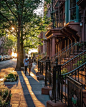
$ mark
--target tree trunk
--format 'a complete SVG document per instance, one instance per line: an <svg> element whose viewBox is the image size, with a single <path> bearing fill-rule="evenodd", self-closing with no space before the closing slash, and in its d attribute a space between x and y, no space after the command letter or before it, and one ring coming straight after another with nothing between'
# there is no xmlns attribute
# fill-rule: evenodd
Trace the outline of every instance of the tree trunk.
<svg viewBox="0 0 86 107"><path fill-rule="evenodd" d="M21 53L20 57L21 61L20 59L21 62L20 63L22 67L24 66L23 61L24 57L23 48L23 40L21 36Z"/></svg>
<svg viewBox="0 0 86 107"><path fill-rule="evenodd" d="M20 71L21 70L20 59L20 25L18 28L18 32L17 35L18 33L17 42L17 62L16 69L14 70Z"/></svg>
<svg viewBox="0 0 86 107"><path fill-rule="evenodd" d="M21 48L21 52L20 59L21 59L20 62L22 68L24 66L23 61L24 57L23 48L23 26L21 29L21 42L20 40L21 44L20 42Z"/></svg>

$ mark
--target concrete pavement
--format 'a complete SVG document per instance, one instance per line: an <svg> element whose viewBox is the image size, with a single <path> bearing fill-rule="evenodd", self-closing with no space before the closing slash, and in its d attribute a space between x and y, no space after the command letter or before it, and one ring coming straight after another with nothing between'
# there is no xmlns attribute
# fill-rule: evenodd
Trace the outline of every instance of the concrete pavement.
<svg viewBox="0 0 86 107"><path fill-rule="evenodd" d="M49 99L49 96L47 95L42 95L41 92L41 88L44 87L44 82L43 80L39 81L37 79L36 75L35 75L37 71L35 64L33 62L33 66L31 70L32 70L31 75L30 77L28 73L27 73L25 77L24 71L19 71L17 72L19 76L19 78L18 82L12 83L12 82L7 84L7 86L11 89L11 93L12 95L10 103L10 107L46 107L46 103Z"/></svg>

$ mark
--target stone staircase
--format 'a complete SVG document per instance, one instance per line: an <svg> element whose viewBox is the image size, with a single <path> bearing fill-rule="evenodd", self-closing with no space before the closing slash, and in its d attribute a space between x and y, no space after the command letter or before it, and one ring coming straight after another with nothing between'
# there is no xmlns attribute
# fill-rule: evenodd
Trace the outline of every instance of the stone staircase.
<svg viewBox="0 0 86 107"><path fill-rule="evenodd" d="M51 62L54 63L55 63L55 60L58 59L58 64L62 65L63 64L70 60L71 59L85 50L86 50L86 48L83 42L82 41L83 45L79 46L81 42L77 42L77 43L70 44L70 45L60 51L61 52L55 53L57 54L51 57Z"/></svg>
<svg viewBox="0 0 86 107"><path fill-rule="evenodd" d="M72 78L73 80L78 82L78 83L82 84L83 88L82 86L82 90L83 96L82 94L83 106L81 107L86 107L86 48L83 49L79 51L71 52L71 48L69 49L68 49L60 54L61 55L54 57L58 59L58 65L62 64L60 65L62 65L61 69L66 68L68 72L65 74L61 75L62 78L60 82L60 95L61 93L60 99L58 98L56 99L64 103L68 101L68 93L67 95L68 91L68 87L67 76L73 77ZM58 88L56 85L57 89L58 91ZM55 62L55 60L52 61ZM68 55L67 53L68 50ZM56 93L58 93L57 91ZM57 95L56 96L57 98Z"/></svg>

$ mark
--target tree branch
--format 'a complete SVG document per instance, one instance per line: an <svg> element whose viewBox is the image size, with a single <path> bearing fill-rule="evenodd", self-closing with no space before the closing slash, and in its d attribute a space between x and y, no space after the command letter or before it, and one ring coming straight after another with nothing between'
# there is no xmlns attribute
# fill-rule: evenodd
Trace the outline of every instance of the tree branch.
<svg viewBox="0 0 86 107"><path fill-rule="evenodd" d="M16 2L18 1L14 2L16 1L14 0L13 1L16 5L18 11L18 4Z"/></svg>
<svg viewBox="0 0 86 107"><path fill-rule="evenodd" d="M7 0L6 1L6 3L8 7L11 12L16 18L18 20L17 16L15 15L8 4Z"/></svg>
<svg viewBox="0 0 86 107"><path fill-rule="evenodd" d="M3 17L4 18L8 21L11 26L12 24L9 19L0 12L0 13Z"/></svg>

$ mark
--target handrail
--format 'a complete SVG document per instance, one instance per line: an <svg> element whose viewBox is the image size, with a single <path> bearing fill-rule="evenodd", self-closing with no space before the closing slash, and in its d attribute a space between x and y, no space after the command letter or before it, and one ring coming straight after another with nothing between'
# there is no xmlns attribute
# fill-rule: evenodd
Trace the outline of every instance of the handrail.
<svg viewBox="0 0 86 107"><path fill-rule="evenodd" d="M53 56L51 58L52 62L55 58L59 58L58 59L59 64L61 64L61 59L65 57L65 58L68 57L69 58L71 54L75 54L73 53L77 52L77 53L82 51L78 51L80 50L77 48L81 48L80 47L84 49L86 49L84 47L84 45L85 47L84 42L76 42L78 43L73 43L69 45L63 49ZM75 51L75 47L77 50ZM81 44L80 46L78 45ZM65 51L65 49L66 49L66 50ZM76 47L76 46L77 46L77 47Z"/></svg>
<svg viewBox="0 0 86 107"><path fill-rule="evenodd" d="M71 54L82 52L77 48L79 48L79 43L80 44L85 42L78 42L76 43L68 49L64 51L59 55L57 57L59 61L60 65L61 63L62 58L65 58L63 57L67 58L66 57L69 58ZM82 45L80 45L81 48L85 49L84 44ZM76 46L77 46L77 47L76 48ZM75 50L76 49L78 50Z"/></svg>
<svg viewBox="0 0 86 107"><path fill-rule="evenodd" d="M82 84L69 76L66 77L70 79L73 81L81 86L82 86Z"/></svg>
<svg viewBox="0 0 86 107"><path fill-rule="evenodd" d="M56 57L54 56L58 55L58 53L60 53L66 49L70 47L74 44L76 43L71 43L73 44L70 44L66 47L62 49L62 50L58 52L53 56L51 57Z"/></svg>
<svg viewBox="0 0 86 107"><path fill-rule="evenodd" d="M64 76L65 76L70 74L74 72L76 70L77 70L86 64L86 62L84 63L75 69L67 73L64 74L60 74Z"/></svg>
<svg viewBox="0 0 86 107"><path fill-rule="evenodd" d="M84 50L84 51L72 58L63 64L61 65L63 66L71 61L83 53L86 52L86 50Z"/></svg>
<svg viewBox="0 0 86 107"><path fill-rule="evenodd" d="M62 55L61 54L63 54L63 53L68 51L69 50L73 47L79 44L81 42L78 42L76 43L71 47L66 50L60 54L58 57Z"/></svg>
<svg viewBox="0 0 86 107"><path fill-rule="evenodd" d="M78 93L79 93L81 98L79 100L81 104L78 105L81 107L83 106L81 106L82 102L81 99L82 101L81 97L82 99L82 87L84 87L85 86L80 79L77 80L76 76L78 71L79 74L79 69L80 71L85 64L86 66L86 62L84 63L75 69L67 73L63 74L61 74L61 72L60 67L62 67L58 65L57 68L56 66L54 71L53 72L54 77L53 75L54 79L53 77L53 86L52 90L53 94L53 98L55 101L56 103L56 100L59 100L64 103L68 105L69 105L69 102L71 105L72 101L71 100L71 104L70 101L69 101L71 96L72 99L71 95L72 96L71 92L73 88L73 86L71 90L71 87L68 85L72 85L68 83L73 83L71 84L75 86L75 87L74 91L78 89L79 89ZM68 78L68 77L71 78L71 82ZM76 84L77 82L79 85L79 86ZM72 93L75 94L75 92ZM77 93L76 97L78 95ZM76 77L71 77L74 76ZM75 81L75 85L74 83Z"/></svg>

